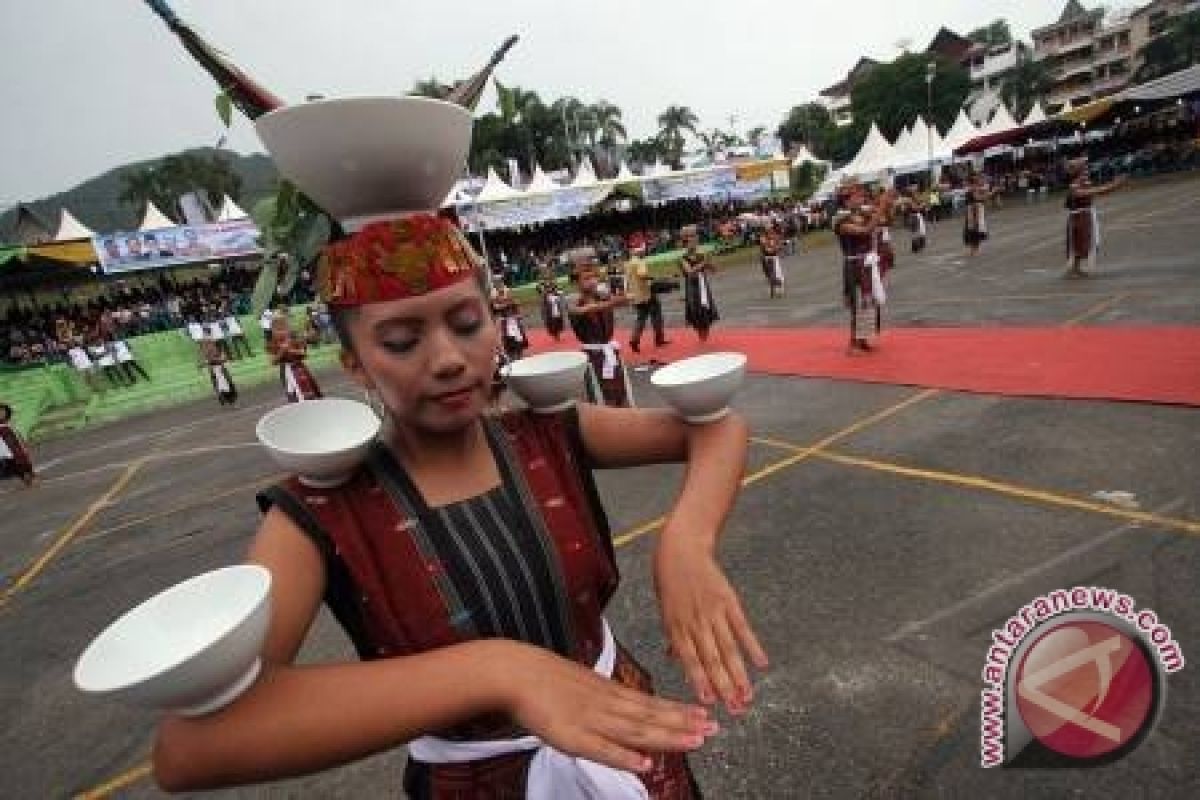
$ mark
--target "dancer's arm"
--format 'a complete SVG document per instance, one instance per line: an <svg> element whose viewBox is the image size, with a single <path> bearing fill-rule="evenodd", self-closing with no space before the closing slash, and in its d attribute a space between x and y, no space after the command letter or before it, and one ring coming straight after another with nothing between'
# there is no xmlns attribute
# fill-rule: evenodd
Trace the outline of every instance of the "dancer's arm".
<svg viewBox="0 0 1200 800"><path fill-rule="evenodd" d="M415 655L355 663L296 666L292 663L314 618L324 591L324 570L318 550L283 513L273 510L265 519L249 558L272 571L272 620L263 654L264 670L253 687L233 704L214 714L198 718L166 717L159 726L154 751L154 774L164 789L179 791L250 783L306 774L356 760L487 712L507 713L527 729L563 751L626 769L645 769L647 752L691 750L700 744L709 722L703 710L628 690L582 666L543 649L503 639L479 640Z"/></svg>
<svg viewBox="0 0 1200 800"><path fill-rule="evenodd" d="M670 411L654 409L626 409L581 405L579 414L582 439L591 458L599 467L623 467L685 460L687 465L682 487L664 521L655 556L655 577L666 636L701 703L721 701L734 713L745 711L752 697L745 661L749 659L758 669L767 667L767 657L745 614L739 597L716 561L717 541L738 494L745 467L748 431L745 421L734 412L716 422L698 425L687 424Z"/></svg>

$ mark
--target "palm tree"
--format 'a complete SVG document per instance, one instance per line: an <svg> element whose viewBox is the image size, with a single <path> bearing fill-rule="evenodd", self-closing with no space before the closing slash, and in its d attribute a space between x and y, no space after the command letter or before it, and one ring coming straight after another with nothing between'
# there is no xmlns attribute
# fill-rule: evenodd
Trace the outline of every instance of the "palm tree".
<svg viewBox="0 0 1200 800"><path fill-rule="evenodd" d="M679 168L684 146L684 130L696 135L696 126L699 120L695 112L685 106L676 106L672 105L660 114L657 121L660 128L659 136L674 167Z"/></svg>
<svg viewBox="0 0 1200 800"><path fill-rule="evenodd" d="M592 119L594 119L600 144L610 147L614 146L618 140L623 140L627 139L627 133L622 121L622 112L620 108L605 100L601 100L591 106L590 110Z"/></svg>
<svg viewBox="0 0 1200 800"><path fill-rule="evenodd" d="M757 151L762 143L767 130L766 126L756 126L747 133L747 140L749 145Z"/></svg>
<svg viewBox="0 0 1200 800"><path fill-rule="evenodd" d="M1019 63L1005 78L1001 88L1001 95L1006 105L1010 108L1017 119L1025 118L1037 102L1043 100L1049 92L1052 84L1044 63L1030 59Z"/></svg>
<svg viewBox="0 0 1200 800"><path fill-rule="evenodd" d="M1200 61L1200 9L1173 19L1168 30L1145 45L1138 54L1143 61L1136 74L1136 78L1140 81L1151 80L1182 69Z"/></svg>
<svg viewBox="0 0 1200 800"><path fill-rule="evenodd" d="M161 177L156 169L144 167L123 172L120 177L121 186L118 202L130 206L139 214L151 201L156 205L161 205L166 193Z"/></svg>

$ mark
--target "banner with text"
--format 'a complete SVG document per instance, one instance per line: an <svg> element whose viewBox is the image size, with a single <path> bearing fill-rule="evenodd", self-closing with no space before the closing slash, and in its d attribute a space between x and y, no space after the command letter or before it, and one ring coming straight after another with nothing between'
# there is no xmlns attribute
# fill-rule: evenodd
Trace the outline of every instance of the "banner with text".
<svg viewBox="0 0 1200 800"><path fill-rule="evenodd" d="M143 231L115 232L94 236L93 243L103 271L108 274L173 266L259 254L261 250L258 244L259 231L250 219L183 226Z"/></svg>

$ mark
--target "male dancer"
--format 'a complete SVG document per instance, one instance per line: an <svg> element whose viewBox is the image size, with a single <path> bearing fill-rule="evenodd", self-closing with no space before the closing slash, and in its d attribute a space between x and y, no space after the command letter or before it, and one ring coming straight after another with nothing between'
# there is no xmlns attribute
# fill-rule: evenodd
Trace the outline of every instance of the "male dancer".
<svg viewBox="0 0 1200 800"><path fill-rule="evenodd" d="M640 353L640 341L648 319L654 331L656 347L661 347L671 343L666 339L661 302L654 290L653 281L648 265L644 258L645 250L645 239L639 239L631 243L630 257L626 264L624 273L628 297L634 306L636 317L630 341L630 346L634 353Z"/></svg>
<svg viewBox="0 0 1200 800"><path fill-rule="evenodd" d="M872 268L878 268L878 255L873 251L877 234L876 219L865 211L862 203L864 197L859 189L854 188L846 199L847 207L841 211L834 223L834 231L839 241L843 254L843 300L850 313L850 338L848 353L856 350L869 351L873 349L868 340L870 335L868 324L862 313L874 306L875 312L874 334L878 335L881 328L881 309L872 296Z"/></svg>
<svg viewBox="0 0 1200 800"><path fill-rule="evenodd" d="M784 293L784 277L780 252L782 244L781 238L777 230L776 224L772 221L762 233L759 244L762 268L767 281L771 298L782 297Z"/></svg>

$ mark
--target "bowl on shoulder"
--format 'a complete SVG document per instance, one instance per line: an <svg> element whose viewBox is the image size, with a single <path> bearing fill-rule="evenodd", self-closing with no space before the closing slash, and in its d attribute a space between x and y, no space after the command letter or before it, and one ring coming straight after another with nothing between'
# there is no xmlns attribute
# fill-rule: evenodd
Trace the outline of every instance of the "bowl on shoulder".
<svg viewBox="0 0 1200 800"><path fill-rule="evenodd" d="M256 426L257 437L280 467L299 476L301 482L316 487L331 487L345 482L364 458L368 448L380 429L381 423L375 412L365 404L344 398L328 397L278 407L264 415Z"/></svg>
<svg viewBox="0 0 1200 800"><path fill-rule="evenodd" d="M146 600L114 621L89 644L76 663L73 679L80 690L131 705L194 716L213 712L232 702L253 684L261 668L260 654L269 624L271 575L264 567L247 564L223 568L195 576Z"/></svg>
<svg viewBox="0 0 1200 800"><path fill-rule="evenodd" d="M747 358L743 353L724 352L701 355L677 361L654 372L650 381L671 407L687 421L693 423L705 423L717 420L730 413L729 402L743 383Z"/></svg>

